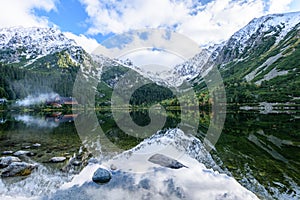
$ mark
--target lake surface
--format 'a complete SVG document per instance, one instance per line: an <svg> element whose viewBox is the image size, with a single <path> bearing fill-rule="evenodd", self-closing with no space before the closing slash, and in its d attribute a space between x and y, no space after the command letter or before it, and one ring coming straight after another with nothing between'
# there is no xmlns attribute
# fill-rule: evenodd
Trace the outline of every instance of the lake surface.
<svg viewBox="0 0 300 200"><path fill-rule="evenodd" d="M112 113L105 111L90 112L73 114L60 112L48 113L28 113L0 112L0 152L9 151L28 150L34 154L26 158L28 162L40 163L42 167L26 178L2 179L0 193L12 194L19 191L33 195L38 195L42 192L53 192L66 182L71 180L74 175L78 173L90 158L95 157L100 160L105 159L136 146L146 137L125 134L117 125L113 118ZM260 199L300 199L300 112L294 111L283 113L266 114L253 111L228 111L223 130L214 150L210 151L221 172L232 176L248 189L255 193ZM196 136L203 141L209 125L212 114L207 111L200 113L199 129ZM145 126L151 122L147 111L130 112L131 119L123 119L133 121L140 126ZM168 111L164 130L178 127L181 121L179 111ZM69 166L67 161L63 163L50 163L49 159L57 156L64 156L68 158L74 157L82 165ZM90 124L82 130L73 120L90 121L95 113L97 118L97 124ZM199 118L191 116L191 120ZM212 167L206 162L207 168ZM86 129L86 135L81 132ZM154 133L159 130L149 130ZM99 134L99 128L103 133Z"/></svg>

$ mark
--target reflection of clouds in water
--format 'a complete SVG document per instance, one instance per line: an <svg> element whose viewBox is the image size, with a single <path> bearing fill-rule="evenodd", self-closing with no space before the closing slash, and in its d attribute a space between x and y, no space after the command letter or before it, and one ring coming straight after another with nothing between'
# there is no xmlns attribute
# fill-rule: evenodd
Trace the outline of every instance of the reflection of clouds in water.
<svg viewBox="0 0 300 200"><path fill-rule="evenodd" d="M25 98L26 99L20 100L16 102L17 106L26 106L35 105L39 104L44 103L48 100L54 99L54 98L58 96L58 94L54 93L44 93L46 94L41 94L34 96L35 95L30 95Z"/></svg>
<svg viewBox="0 0 300 200"><path fill-rule="evenodd" d="M27 125L28 126L35 126L41 128L54 128L59 126L59 123L56 123L52 121L47 121L43 118L40 118L28 115L19 115L15 117L15 120L20 121Z"/></svg>

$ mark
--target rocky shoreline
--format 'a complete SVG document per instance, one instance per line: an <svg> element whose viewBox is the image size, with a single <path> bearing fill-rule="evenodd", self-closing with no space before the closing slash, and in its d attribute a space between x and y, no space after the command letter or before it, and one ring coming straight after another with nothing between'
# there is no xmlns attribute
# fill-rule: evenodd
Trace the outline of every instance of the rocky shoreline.
<svg viewBox="0 0 300 200"><path fill-rule="evenodd" d="M24 177L28 176L42 164L59 164L63 167L60 168L61 171L68 172L72 167L81 167L81 168L85 166L87 162L88 155L80 149L77 155L75 154L72 156L68 155L64 156L55 156L46 161L39 163L33 160L36 155L37 157L37 153L27 150L21 150L15 151L7 150L2 152L2 157L0 157L0 178L13 177ZM24 147L24 149L37 148L41 147L43 145L36 143L29 146Z"/></svg>

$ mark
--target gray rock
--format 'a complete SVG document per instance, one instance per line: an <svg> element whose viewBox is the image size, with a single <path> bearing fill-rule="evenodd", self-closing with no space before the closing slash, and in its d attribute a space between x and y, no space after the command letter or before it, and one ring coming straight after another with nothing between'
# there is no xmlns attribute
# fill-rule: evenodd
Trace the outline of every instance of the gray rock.
<svg viewBox="0 0 300 200"><path fill-rule="evenodd" d="M54 157L49 160L49 161L53 163L64 162L66 159L66 157Z"/></svg>
<svg viewBox="0 0 300 200"><path fill-rule="evenodd" d="M21 162L21 160L17 157L12 156L9 156L5 157L1 157L0 160L0 168L4 168L10 165L11 163L16 162Z"/></svg>
<svg viewBox="0 0 300 200"><path fill-rule="evenodd" d="M183 167L187 167L185 166L176 160L161 154L156 154L152 156L147 160L155 164L162 165L160 166L167 167L173 169L178 169Z"/></svg>
<svg viewBox="0 0 300 200"><path fill-rule="evenodd" d="M4 151L3 150L2 155L8 155L13 154L13 151Z"/></svg>
<svg viewBox="0 0 300 200"><path fill-rule="evenodd" d="M100 184L98 183L102 184L100 183L106 183L110 181L111 177L111 173L107 170L102 168L98 168L95 172L92 178L92 179L94 182Z"/></svg>
<svg viewBox="0 0 300 200"><path fill-rule="evenodd" d="M37 165L35 165L23 162L13 162L7 167L3 169L1 173L1 177L5 177L20 176L25 176L30 175L33 169L37 168Z"/></svg>

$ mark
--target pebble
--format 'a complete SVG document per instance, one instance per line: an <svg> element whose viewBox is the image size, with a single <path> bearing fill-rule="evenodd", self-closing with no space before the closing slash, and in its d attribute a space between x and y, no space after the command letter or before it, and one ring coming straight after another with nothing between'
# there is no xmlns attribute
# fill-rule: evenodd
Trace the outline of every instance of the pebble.
<svg viewBox="0 0 300 200"><path fill-rule="evenodd" d="M98 168L94 173L92 179L95 183L100 184L106 183L110 181L111 177L111 173L107 170L103 168Z"/></svg>

